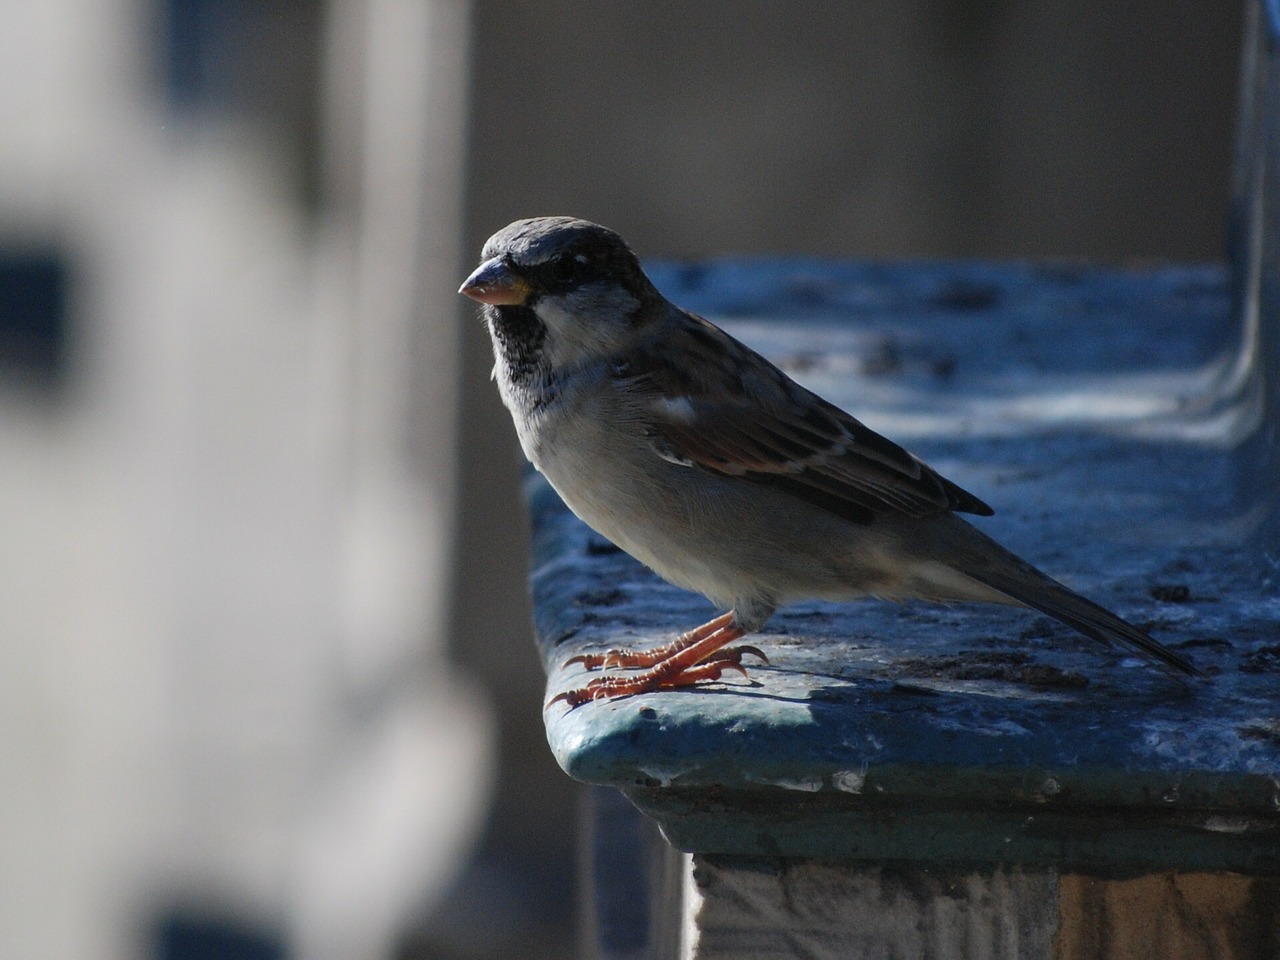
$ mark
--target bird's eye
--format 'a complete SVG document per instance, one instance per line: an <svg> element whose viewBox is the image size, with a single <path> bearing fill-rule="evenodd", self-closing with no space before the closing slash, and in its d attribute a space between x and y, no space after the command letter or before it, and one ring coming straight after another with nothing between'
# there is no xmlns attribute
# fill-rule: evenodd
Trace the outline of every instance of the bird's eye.
<svg viewBox="0 0 1280 960"><path fill-rule="evenodd" d="M561 286L571 286L585 279L588 272L589 261L584 255L562 257L548 264L548 276L552 283Z"/></svg>

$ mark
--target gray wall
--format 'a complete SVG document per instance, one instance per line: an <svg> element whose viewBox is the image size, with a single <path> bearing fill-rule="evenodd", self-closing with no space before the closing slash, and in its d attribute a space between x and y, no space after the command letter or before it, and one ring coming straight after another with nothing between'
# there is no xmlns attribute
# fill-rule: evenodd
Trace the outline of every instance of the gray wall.
<svg viewBox="0 0 1280 960"><path fill-rule="evenodd" d="M471 219L475 242L513 217L566 211L608 222L646 253L700 256L723 251L794 251L849 255L1150 256L1198 259L1217 256L1234 110L1240 5L1219 0L1047 3L980 0L873 2L595 4L574 0L478 4L475 23Z"/></svg>

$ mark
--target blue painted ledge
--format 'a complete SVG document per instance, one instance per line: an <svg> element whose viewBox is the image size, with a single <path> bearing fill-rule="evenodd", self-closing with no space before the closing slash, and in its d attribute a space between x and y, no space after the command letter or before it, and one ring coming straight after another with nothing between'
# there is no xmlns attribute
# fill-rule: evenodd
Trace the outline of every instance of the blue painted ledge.
<svg viewBox="0 0 1280 960"><path fill-rule="evenodd" d="M1052 574L1151 631L1211 674L1207 682L1184 682L1148 663L1089 641L1035 613L984 606L801 603L782 609L756 639L772 662L709 686L545 711L548 740L563 769L580 780L619 787L681 849L700 852L964 863L1020 862L1123 872L1159 868L1280 871L1280 564L1265 530L1275 505L1257 496L1240 452L1266 425L1237 368L1227 274L1214 266L1108 270L1069 264L901 264L757 260L652 266L653 278L671 298L718 321L806 384L903 444L998 510L978 525ZM534 533L531 581L549 696L586 679L581 668L560 666L578 651L661 642L713 615L706 601L665 584L578 522L534 475L527 488Z"/></svg>

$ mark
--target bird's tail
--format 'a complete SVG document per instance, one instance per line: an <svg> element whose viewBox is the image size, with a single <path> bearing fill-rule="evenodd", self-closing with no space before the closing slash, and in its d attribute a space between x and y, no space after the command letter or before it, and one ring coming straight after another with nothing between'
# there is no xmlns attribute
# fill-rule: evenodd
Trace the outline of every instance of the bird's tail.
<svg viewBox="0 0 1280 960"><path fill-rule="evenodd" d="M1152 638L1149 634L1075 592L1013 555L1003 551L1015 563L983 565L983 569L964 571L967 575L1010 599L1054 618L1093 639L1108 643L1128 644L1170 668L1190 676L1204 676L1201 672L1187 660Z"/></svg>

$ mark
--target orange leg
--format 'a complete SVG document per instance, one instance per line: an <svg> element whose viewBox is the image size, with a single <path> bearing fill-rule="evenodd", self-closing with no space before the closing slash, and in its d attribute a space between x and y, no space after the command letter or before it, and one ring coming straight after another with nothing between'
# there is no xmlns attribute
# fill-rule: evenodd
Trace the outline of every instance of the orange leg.
<svg viewBox="0 0 1280 960"><path fill-rule="evenodd" d="M582 662L591 667L603 665L635 666L648 668L632 675L597 677L581 687L560 693L549 701L548 705L563 700L572 708L591 700L628 696L648 691L688 686L701 681L718 679L725 669L734 669L747 675L739 660L745 652L765 658L761 651L751 645L725 649L726 645L745 636L744 631L732 623L733 615L729 612L683 635L673 642L647 652L611 651L606 654L574 657L568 662Z"/></svg>
<svg viewBox="0 0 1280 960"><path fill-rule="evenodd" d="M651 667L672 655L686 649L731 623L733 616L732 610L701 626L682 634L672 641L647 650L613 649L600 653L581 654L567 659L566 665L581 663L589 669L596 669L600 667L615 667L634 668Z"/></svg>

